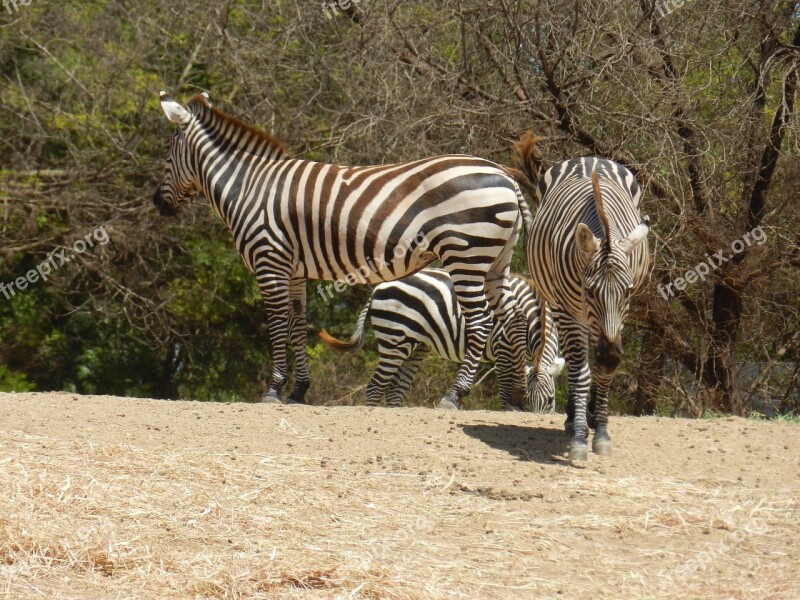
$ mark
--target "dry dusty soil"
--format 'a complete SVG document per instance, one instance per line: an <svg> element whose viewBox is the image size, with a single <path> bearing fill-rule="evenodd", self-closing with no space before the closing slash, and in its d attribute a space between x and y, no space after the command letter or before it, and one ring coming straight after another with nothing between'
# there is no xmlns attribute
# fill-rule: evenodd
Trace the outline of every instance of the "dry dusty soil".
<svg viewBox="0 0 800 600"><path fill-rule="evenodd" d="M800 425L729 418L690 421L662 418L612 418L612 457L593 456L580 468L568 465L561 416L406 409L337 408L181 402L65 394L0 394L0 598L561 598L800 599Z"/></svg>

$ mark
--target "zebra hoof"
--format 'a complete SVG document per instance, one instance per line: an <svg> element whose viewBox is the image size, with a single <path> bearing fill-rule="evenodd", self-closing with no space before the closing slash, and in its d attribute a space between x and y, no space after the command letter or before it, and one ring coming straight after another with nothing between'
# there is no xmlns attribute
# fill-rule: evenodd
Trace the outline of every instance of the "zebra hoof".
<svg viewBox="0 0 800 600"><path fill-rule="evenodd" d="M580 445L576 446L571 446L569 450L569 459L571 463L584 462L588 460L588 445Z"/></svg>
<svg viewBox="0 0 800 600"><path fill-rule="evenodd" d="M305 402L290 398L286 398L288 399L282 404L289 405L305 405Z"/></svg>
<svg viewBox="0 0 800 600"><path fill-rule="evenodd" d="M612 444L610 439L606 438L602 438L600 439L594 438L592 442L592 451L596 454L602 456L610 456L612 451Z"/></svg>
<svg viewBox="0 0 800 600"><path fill-rule="evenodd" d="M588 460L588 445L584 443L585 444L572 444L571 442L569 450L569 459L571 463L580 462L584 462Z"/></svg>
<svg viewBox="0 0 800 600"><path fill-rule="evenodd" d="M272 404L276 403L280 404L281 403L280 399L277 394L271 393L266 391L261 397L261 403L265 403Z"/></svg>
<svg viewBox="0 0 800 600"><path fill-rule="evenodd" d="M442 397L438 404L434 405L439 409L452 410L458 410L460 407L460 399L459 394L452 389Z"/></svg>
<svg viewBox="0 0 800 600"><path fill-rule="evenodd" d="M458 410L458 405L447 398L443 397L436 406L437 409Z"/></svg>

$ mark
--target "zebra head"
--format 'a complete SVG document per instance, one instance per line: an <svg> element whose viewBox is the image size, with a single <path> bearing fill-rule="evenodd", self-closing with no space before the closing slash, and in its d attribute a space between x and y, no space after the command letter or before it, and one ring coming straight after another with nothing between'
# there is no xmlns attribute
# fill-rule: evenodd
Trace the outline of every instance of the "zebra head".
<svg viewBox="0 0 800 600"><path fill-rule="evenodd" d="M527 381L526 410L535 413L546 413L553 412L555 408L555 385L554 378L560 373L564 366L566 360L556 355L550 364L545 364L544 358L546 354L547 344L552 341L548 329L553 319L548 319L546 302L540 302L540 328L539 345L534 352L532 365L526 369Z"/></svg>
<svg viewBox="0 0 800 600"><path fill-rule="evenodd" d="M562 357L556 357L553 363L543 368L537 367L527 367L526 371L527 375L527 382L526 411L537 413L550 413L555 411L555 378L563 370L566 360Z"/></svg>
<svg viewBox="0 0 800 600"><path fill-rule="evenodd" d="M596 209L604 234L603 240L596 238L587 224L579 222L575 231L576 245L585 265L583 272L583 304L584 316L595 344L595 367L598 371L609 375L615 372L621 362L623 351L621 334L630 304L630 299L635 287L634 275L630 256L645 239L649 231L649 217L645 216L640 223L625 237L621 239L611 229L596 173L592 171L591 177ZM626 201L623 195L620 200Z"/></svg>
<svg viewBox="0 0 800 600"><path fill-rule="evenodd" d="M199 180L196 174L195 161L189 146L188 141L194 114L162 91L160 95L161 106L168 119L179 126L170 141L164 179L157 189L153 197L153 202L163 216L174 216L177 212L177 208L183 201L200 193L200 187Z"/></svg>

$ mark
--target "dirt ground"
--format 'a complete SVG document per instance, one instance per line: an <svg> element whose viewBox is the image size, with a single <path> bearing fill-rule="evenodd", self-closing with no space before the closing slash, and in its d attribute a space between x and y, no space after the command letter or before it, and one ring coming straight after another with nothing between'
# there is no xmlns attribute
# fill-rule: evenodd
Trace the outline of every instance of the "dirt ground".
<svg viewBox="0 0 800 600"><path fill-rule="evenodd" d="M565 598L800 599L800 478L800 425L729 418L696 421L661 418L612 418L613 456L594 457L577 469L567 464L563 417L478 411L456 413L424 409L336 408L182 402L61 394L0 394L0 598Z"/></svg>

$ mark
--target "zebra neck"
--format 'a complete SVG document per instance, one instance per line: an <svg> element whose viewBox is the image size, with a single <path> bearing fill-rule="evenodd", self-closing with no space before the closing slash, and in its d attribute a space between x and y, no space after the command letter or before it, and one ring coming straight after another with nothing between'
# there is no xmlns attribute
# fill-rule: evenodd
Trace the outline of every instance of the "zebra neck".
<svg viewBox="0 0 800 600"><path fill-rule="evenodd" d="M237 150L233 152L226 153L210 152L201 159L200 169L203 191L217 213L230 229L233 225L240 203L246 201L246 190L252 187L253 181L257 175L260 167L270 161L270 156L261 156Z"/></svg>
<svg viewBox="0 0 800 600"><path fill-rule="evenodd" d="M235 215L243 210L241 204L247 201L247 190L255 188L254 180L263 174L264 166L287 157L284 147L277 139L213 108L201 101L192 107L197 117L190 136L193 146L198 183L218 214L229 227L233 225Z"/></svg>

